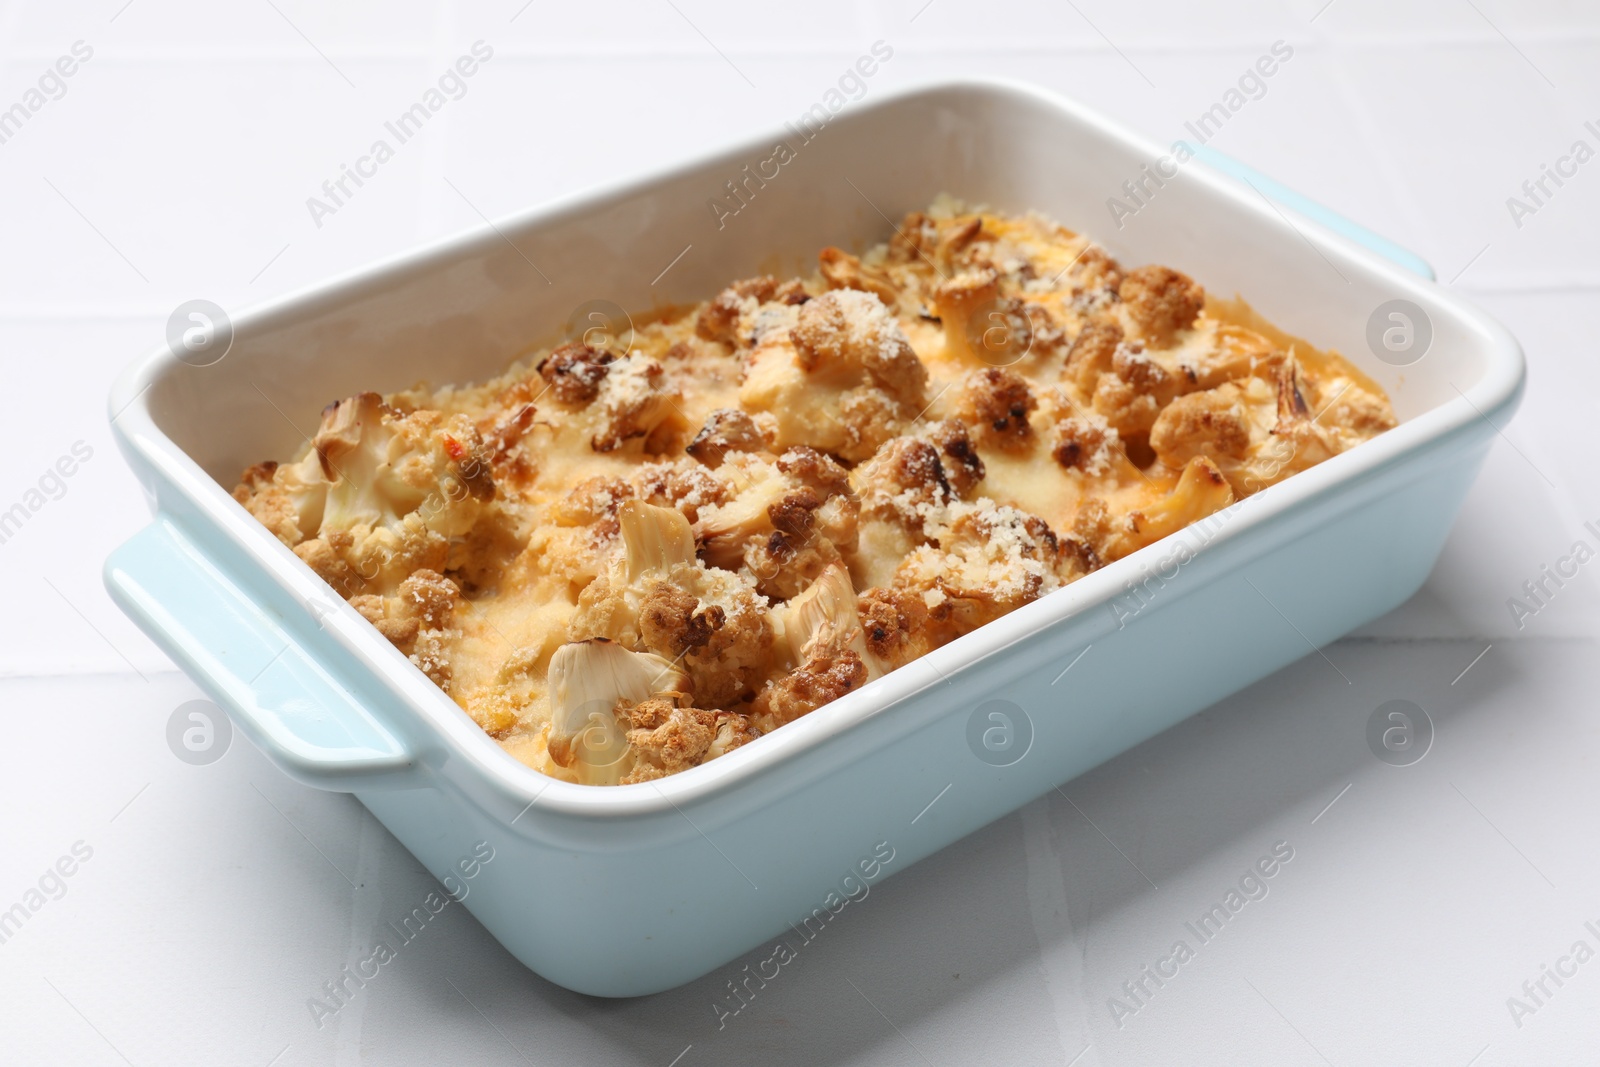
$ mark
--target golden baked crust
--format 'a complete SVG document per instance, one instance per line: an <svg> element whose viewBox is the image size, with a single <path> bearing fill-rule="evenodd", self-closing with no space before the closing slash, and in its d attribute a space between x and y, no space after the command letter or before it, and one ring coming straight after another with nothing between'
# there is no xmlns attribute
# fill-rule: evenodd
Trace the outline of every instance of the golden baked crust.
<svg viewBox="0 0 1600 1067"><path fill-rule="evenodd" d="M636 325L628 350L576 341L537 351L488 383L355 396L330 405L312 444L292 462L262 462L245 471L233 496L520 760L553 777L601 785L648 781L711 760L1094 570L1396 425L1386 395L1344 360L1280 333L1237 302L1210 299L1196 280L1159 264L1126 270L1094 243L1038 215L1008 216L943 200L904 219L893 240L860 256L828 247L809 278L746 278L697 306L662 310Z"/></svg>

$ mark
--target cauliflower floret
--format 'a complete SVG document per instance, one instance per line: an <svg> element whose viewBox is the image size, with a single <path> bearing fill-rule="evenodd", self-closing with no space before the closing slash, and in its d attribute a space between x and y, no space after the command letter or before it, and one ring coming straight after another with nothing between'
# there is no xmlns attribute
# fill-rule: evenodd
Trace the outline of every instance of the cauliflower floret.
<svg viewBox="0 0 1600 1067"><path fill-rule="evenodd" d="M1097 497L1087 498L1080 507L1075 524L1075 532L1098 562L1112 562L1233 504L1236 498L1232 488L1216 464L1204 455L1189 460L1172 490L1152 503L1131 511L1119 519L1113 518L1104 501Z"/></svg>
<svg viewBox="0 0 1600 1067"><path fill-rule="evenodd" d="M711 412L702 428L684 451L711 469L719 467L729 452L756 452L768 450L768 442L755 421L748 413L736 408L720 408Z"/></svg>
<svg viewBox="0 0 1600 1067"><path fill-rule="evenodd" d="M595 639L563 644L552 656L548 670L550 717L544 742L550 762L567 776L585 784L618 784L631 771L635 756L627 736L633 705L661 697L674 706L687 701L691 692L689 680L670 660L648 652L635 652L607 639Z"/></svg>
<svg viewBox="0 0 1600 1067"><path fill-rule="evenodd" d="M1100 479L1111 477L1127 482L1137 479L1141 473L1129 460L1119 434L1104 417L1094 412L1066 414L1057 422L1051 455L1064 469L1077 472L1085 477Z"/></svg>
<svg viewBox="0 0 1600 1067"><path fill-rule="evenodd" d="M766 598L758 593L751 578L707 565L696 558L695 538L688 522L679 511L628 500L617 511L623 545L613 556L606 571L583 590L568 630L573 640L604 637L630 649L653 652L684 665L698 699L706 707L726 707L749 695L765 674L773 637Z"/></svg>
<svg viewBox="0 0 1600 1067"><path fill-rule="evenodd" d="M803 444L856 461L869 457L878 446L919 415L926 405L927 373L894 318L876 294L840 288L801 305L795 325L786 337L780 330L767 333L749 355L739 397L744 408L773 416L777 449Z"/></svg>
<svg viewBox="0 0 1600 1067"><path fill-rule="evenodd" d="M956 404L959 415L974 427L982 443L1012 452L1025 451L1032 447L1034 436L1028 417L1039 406L1026 379L1011 371L996 366L970 373L963 381Z"/></svg>
<svg viewBox="0 0 1600 1067"><path fill-rule="evenodd" d="M1256 403L1272 399L1264 383L1257 379L1247 379L1245 383L1230 382L1213 389L1189 394L1176 400L1165 408L1155 422L1150 435L1150 443L1161 462L1179 469L1195 456L1206 455L1221 465L1238 463L1247 457L1252 445L1252 386L1257 394Z"/></svg>
<svg viewBox="0 0 1600 1067"><path fill-rule="evenodd" d="M725 502L700 510L696 529L708 564L732 570L743 569L754 577L761 594L781 600L796 595L826 567L856 547L859 506L846 471L822 453L798 446L775 458L765 453L738 453L728 456L718 473L727 477L733 491Z"/></svg>
<svg viewBox="0 0 1600 1067"><path fill-rule="evenodd" d="M1176 469L1203 455L1215 464L1240 495L1248 495L1312 466L1394 425L1394 416L1387 403L1350 379L1335 380L1320 389L1332 397L1316 415L1312 409L1322 397L1302 376L1294 355L1279 354L1254 375L1179 398L1165 408L1151 430L1150 443L1161 462Z"/></svg>
<svg viewBox="0 0 1600 1067"><path fill-rule="evenodd" d="M733 485L692 459L682 458L648 464L639 468L630 480L637 499L659 506L679 508L692 523L698 519L700 509L725 504L733 494Z"/></svg>
<svg viewBox="0 0 1600 1067"><path fill-rule="evenodd" d="M594 476L580 483L550 506L545 521L537 523L524 557L535 573L552 577L566 584L574 601L583 588L604 572L620 531L617 512L623 501L634 498L635 490L629 482L619 477Z"/></svg>
<svg viewBox="0 0 1600 1067"><path fill-rule="evenodd" d="M549 719L544 738L548 774L588 784L628 784L654 780L719 757L760 735L748 717L740 712L709 710L695 706L691 681L673 662L652 653L631 651L612 641L597 639L561 645L549 660Z"/></svg>
<svg viewBox="0 0 1600 1067"><path fill-rule="evenodd" d="M982 497L974 503L957 501L948 506L946 519L935 532L937 544L918 547L899 565L893 584L900 590L920 594L928 610L928 626L939 643L973 630L1061 586L1062 549L1058 538L1043 519Z"/></svg>
<svg viewBox="0 0 1600 1067"><path fill-rule="evenodd" d="M315 452L310 452L293 464L280 464L270 460L247 468L232 496L286 545L292 548L316 533L321 524L329 485Z"/></svg>
<svg viewBox="0 0 1600 1067"><path fill-rule="evenodd" d="M635 441L645 444L655 432L668 433L683 428L679 405L682 396L661 364L636 351L621 357L578 341L555 348L536 368L560 413L552 422L560 432L572 431L586 438L593 452L614 452Z"/></svg>
<svg viewBox="0 0 1600 1067"><path fill-rule="evenodd" d="M956 496L968 498L985 476L986 470L965 423L958 419L946 419L932 425L921 434L937 448L946 481Z"/></svg>
<svg viewBox="0 0 1600 1067"><path fill-rule="evenodd" d="M760 276L733 283L704 306L696 320L696 334L703 339L718 342L735 349L754 343L752 323L766 304L775 302L785 306L803 303L810 298L802 283L796 280L781 284L772 276Z"/></svg>
<svg viewBox="0 0 1600 1067"><path fill-rule="evenodd" d="M1093 396L1100 376L1113 371L1113 359L1124 338L1124 331L1115 320L1105 318L1088 321L1080 330L1070 346L1061 379L1076 386L1080 397L1085 400Z"/></svg>
<svg viewBox="0 0 1600 1067"><path fill-rule="evenodd" d="M460 589L453 581L436 572L424 569L415 572L406 578L392 595L362 594L350 598L351 605L443 690L450 691L451 668L447 655L448 644L457 634L450 626L461 598Z"/></svg>
<svg viewBox="0 0 1600 1067"><path fill-rule="evenodd" d="M857 600L865 641L869 652L889 669L897 668L931 651L942 643L941 636L929 626L930 609L921 592L892 585L867 589Z"/></svg>
<svg viewBox="0 0 1600 1067"><path fill-rule="evenodd" d="M621 779L621 785L649 781L673 774L718 757L754 739L759 733L746 716L739 713L677 706L671 698L657 697L634 704L618 704L618 717L630 724L625 734L633 759L631 769Z"/></svg>
<svg viewBox="0 0 1600 1067"><path fill-rule="evenodd" d="M1187 275L1165 266L1149 265L1131 270L1121 283L1119 293L1126 306L1129 318L1141 336L1153 346L1162 348L1170 346L1178 334L1192 326L1206 303L1204 289Z"/></svg>
<svg viewBox="0 0 1600 1067"><path fill-rule="evenodd" d="M345 596L389 591L418 569L443 572L472 562L465 548L452 552L452 544L464 545L476 526L490 513L496 491L484 445L474 425L463 415L447 417L432 410L399 411L375 393L366 393L329 405L308 454L296 464L275 467L266 485L264 467L251 468L237 493L255 513L268 515L279 538L302 534L289 542L299 556Z"/></svg>
<svg viewBox="0 0 1600 1067"><path fill-rule="evenodd" d="M787 652L787 670L766 685L755 700L750 717L763 730L772 730L817 708L883 674L885 665L869 652L849 575L842 565L834 564L825 569L816 581L777 612L777 621L782 633L781 649Z"/></svg>
<svg viewBox="0 0 1600 1067"><path fill-rule="evenodd" d="M819 255L820 271L830 289L850 289L873 293L887 306L892 308L896 306L900 297L900 290L894 279L887 273L879 269L864 265L859 258L834 247L827 247Z"/></svg>

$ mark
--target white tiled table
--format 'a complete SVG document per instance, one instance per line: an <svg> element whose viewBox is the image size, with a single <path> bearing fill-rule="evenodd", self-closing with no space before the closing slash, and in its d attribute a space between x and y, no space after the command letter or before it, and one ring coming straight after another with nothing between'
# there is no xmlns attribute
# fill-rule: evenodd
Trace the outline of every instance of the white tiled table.
<svg viewBox="0 0 1600 1067"><path fill-rule="evenodd" d="M0 4L0 108L9 107L79 40L94 53L0 150L1 511L81 441L93 454L0 550L0 717L0 910L22 900L62 856L72 871L0 947L0 1062L26 1064L604 1063L695 1064L1579 1064L1600 1060L1600 960L1588 961L1519 1019L1506 1004L1581 939L1600 951L1600 758L1595 706L1600 565L1587 567L1519 630L1506 603L1600 519L1595 453L1600 371L1592 340L1600 280L1600 159L1588 163L1518 228L1505 202L1600 121L1600 8L1494 0L1249 2L1202 14L1195 5L942 0L796 7L695 0L609 4L132 0ZM751 134L804 110L875 40L895 48L868 93L956 72L1010 75L1055 87L1167 141L1280 38L1296 55L1214 144L1415 250L1518 333L1531 359L1529 399L1491 458L1431 582L1410 604L1325 652L1353 681L1347 687L1314 655L882 885L720 1031L711 1005L736 965L681 990L633 1002L596 1002L545 984L518 966L460 909L447 910L337 1016L318 1028L306 1004L388 922L423 900L432 880L352 799L295 787L243 741L209 767L180 763L163 739L168 715L198 692L113 608L100 587L99 561L147 517L105 428L103 401L113 373L156 343L169 310L195 296L240 307L521 207ZM315 226L304 202L478 39L495 52L457 99L340 211ZM1428 709L1438 737L1422 763L1397 769L1372 758L1363 736L1372 709L1399 697ZM1185 931L1279 840L1295 856L1209 944ZM1137 1005L1122 989L1184 937L1195 956ZM1110 997L1139 1009L1114 1021Z"/></svg>

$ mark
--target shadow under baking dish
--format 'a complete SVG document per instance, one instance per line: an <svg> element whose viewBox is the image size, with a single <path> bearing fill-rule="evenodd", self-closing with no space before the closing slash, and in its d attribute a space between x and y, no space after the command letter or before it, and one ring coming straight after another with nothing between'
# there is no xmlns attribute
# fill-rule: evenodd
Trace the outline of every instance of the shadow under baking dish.
<svg viewBox="0 0 1600 1067"><path fill-rule="evenodd" d="M645 994L686 982L825 908L845 876L883 878L1399 604L1425 580L1492 438L1520 399L1524 369L1516 341L1483 313L1375 252L1393 247L1304 201L1288 208L1196 159L1118 230L1105 201L1166 151L1058 97L1013 83L963 82L910 91L835 117L734 217L707 208L744 166L770 157L786 130L653 176L537 209L239 315L227 357L207 367L188 366L163 349L138 362L119 379L109 402L117 441L151 497L156 519L106 562L110 593L288 775L315 786L352 792L437 876L483 840L496 850L464 904L522 963L561 986L606 997ZM1130 621L1109 604L1165 560L1172 538L1104 568L726 756L659 782L601 790L552 781L517 763L227 494L235 475L261 456L291 454L329 397L495 375L589 299L635 308L703 299L737 276L809 271L823 245L867 246L890 235L890 222L944 191L1007 211L1039 210L1102 241L1123 262L1172 264L1219 293L1241 293L1274 324L1344 353L1388 390L1403 424L1186 532L1195 557ZM1430 328L1427 354L1405 368L1380 360L1365 341L1372 316L1391 300L1408 300ZM969 741L997 712L1028 742L1004 761Z"/></svg>

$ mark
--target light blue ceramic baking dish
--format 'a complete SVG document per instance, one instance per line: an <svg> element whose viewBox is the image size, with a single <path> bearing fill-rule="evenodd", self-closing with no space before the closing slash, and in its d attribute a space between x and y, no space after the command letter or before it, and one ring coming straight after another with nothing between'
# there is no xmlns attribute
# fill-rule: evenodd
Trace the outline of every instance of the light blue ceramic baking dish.
<svg viewBox="0 0 1600 1067"><path fill-rule="evenodd" d="M528 967L567 988L607 996L640 995L686 982L777 935L819 923L864 881L880 880L1401 603L1423 583L1489 444L1520 398L1524 367L1515 339L1478 310L1379 252L1414 258L1302 201L1287 207L1199 160L1186 163L1115 224L1107 201L1169 151L1063 100L1025 86L988 82L933 86L839 114L804 144L787 130L643 180L538 209L238 316L232 350L214 366L190 367L162 349L125 372L109 401L117 439L151 499L156 519L109 558L105 579L114 598L287 774L308 785L352 792L439 877L480 839L495 847L464 905ZM1185 538L1194 558L1174 563L1175 538L1126 558L711 764L657 783L599 790L549 781L514 761L227 495L247 463L292 453L326 401L358 390L490 376L591 298L635 308L701 298L756 270L808 270L819 246L881 241L894 219L945 191L1012 210L1035 208L1100 238L1127 263L1158 261L1189 271L1214 292L1244 294L1274 323L1350 355L1390 391L1404 422L1390 433L1272 488ZM1368 346L1369 323L1395 299L1432 336L1424 355L1404 368ZM733 215L707 208L784 138L795 152Z"/></svg>

